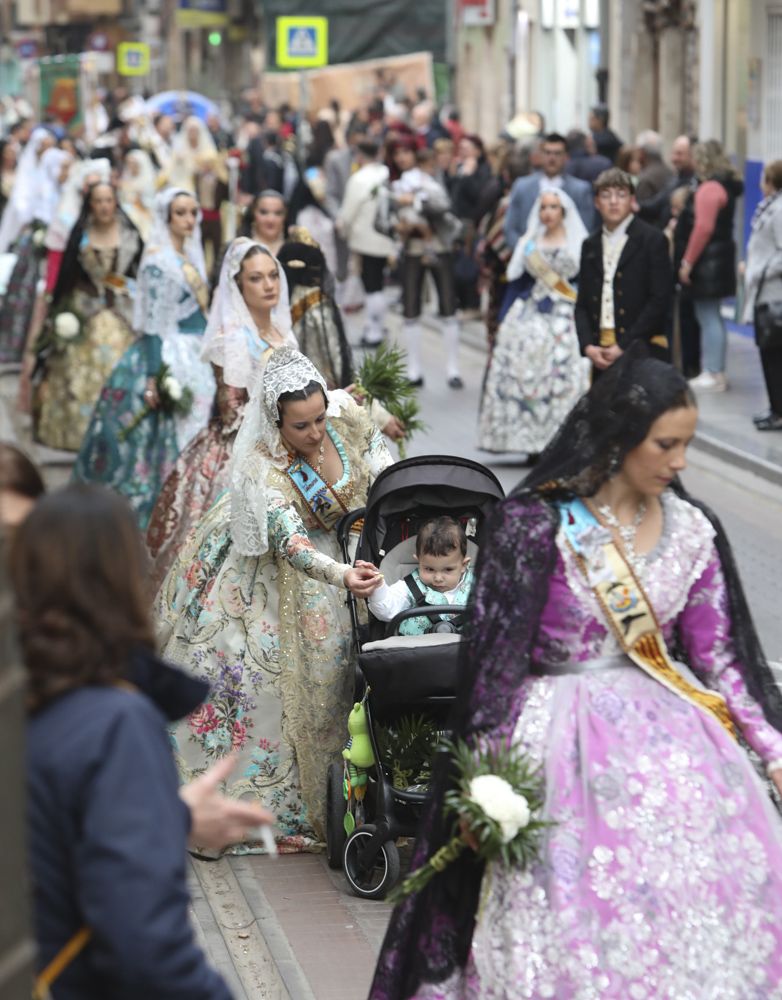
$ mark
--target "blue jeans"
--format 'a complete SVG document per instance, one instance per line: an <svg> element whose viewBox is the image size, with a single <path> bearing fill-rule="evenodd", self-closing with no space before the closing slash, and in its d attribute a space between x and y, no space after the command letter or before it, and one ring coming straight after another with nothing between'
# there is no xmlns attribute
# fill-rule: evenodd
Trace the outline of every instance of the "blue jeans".
<svg viewBox="0 0 782 1000"><path fill-rule="evenodd" d="M693 303L695 311L701 331L702 367L705 372L715 374L724 373L725 369L727 342L727 330L720 309L722 300L716 297L706 299L695 299Z"/></svg>

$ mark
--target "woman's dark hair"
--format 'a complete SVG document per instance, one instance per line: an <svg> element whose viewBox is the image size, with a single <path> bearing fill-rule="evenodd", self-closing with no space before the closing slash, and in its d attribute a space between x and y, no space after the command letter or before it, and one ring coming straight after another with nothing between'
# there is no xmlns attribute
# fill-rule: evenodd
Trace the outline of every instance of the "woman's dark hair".
<svg viewBox="0 0 782 1000"><path fill-rule="evenodd" d="M764 169L764 179L777 191L782 190L782 160L778 159L767 163Z"/></svg>
<svg viewBox="0 0 782 1000"><path fill-rule="evenodd" d="M5 442L0 442L0 491L6 490L35 500L45 492L44 482L38 469L28 456L12 444Z"/></svg>
<svg viewBox="0 0 782 1000"><path fill-rule="evenodd" d="M280 427L282 423L283 413L283 405L288 402L303 402L310 398L318 392L322 393L325 405L328 405L328 400L324 389L320 382L313 380L301 389L281 393L277 401L277 405L279 418L276 425Z"/></svg>
<svg viewBox="0 0 782 1000"><path fill-rule="evenodd" d="M244 256L241 261L239 270L235 276L235 280L238 286L241 288L241 278L243 267L245 262L259 255L264 255L273 260L274 258L270 251L266 248L256 244L251 247Z"/></svg>
<svg viewBox="0 0 782 1000"><path fill-rule="evenodd" d="M98 187L109 186L114 191L117 215L124 231L119 239L127 245L127 241L133 234L138 240L138 249L131 262L127 272L127 276L134 277L137 272L144 246L137 228L120 205L116 189L110 181L100 180L88 186L85 192L80 213L67 241L52 298L53 304L57 305L82 281L93 283L82 267L79 257L82 241L89 222L92 194Z"/></svg>
<svg viewBox="0 0 782 1000"><path fill-rule="evenodd" d="M255 213L261 201L266 198L274 198L280 201L284 209L287 213L287 206L283 195L275 190L271 189L266 189L257 193L250 204L246 209L243 216L239 234L237 235L252 237L253 222ZM284 216L283 225L283 232L285 232L287 227L287 220Z"/></svg>
<svg viewBox="0 0 782 1000"><path fill-rule="evenodd" d="M100 486L78 484L41 498L16 533L11 550L11 576L15 592L20 642L27 671L31 708L36 709L66 692L89 685L108 685L122 679L137 648L154 648L154 634L148 612L149 600L146 584L146 556L133 512L122 498Z"/></svg>
<svg viewBox="0 0 782 1000"><path fill-rule="evenodd" d="M195 194L185 190L178 190L174 196L171 199L167 207L167 217L166 221L169 223L171 222L173 206L178 199L182 197L187 197L192 199L197 202Z"/></svg>
<svg viewBox="0 0 782 1000"><path fill-rule="evenodd" d="M577 403L530 473L515 491L535 491L551 495L592 496L609 477L620 469L628 453L643 442L655 420L670 410L697 406L697 402L684 376L670 364L647 356L647 346L640 344L630 346L621 358L596 380L590 390Z"/></svg>
<svg viewBox="0 0 782 1000"><path fill-rule="evenodd" d="M484 158L486 153L485 145L482 139L479 135L472 133L468 133L463 136L463 138L471 143L478 150L479 158Z"/></svg>

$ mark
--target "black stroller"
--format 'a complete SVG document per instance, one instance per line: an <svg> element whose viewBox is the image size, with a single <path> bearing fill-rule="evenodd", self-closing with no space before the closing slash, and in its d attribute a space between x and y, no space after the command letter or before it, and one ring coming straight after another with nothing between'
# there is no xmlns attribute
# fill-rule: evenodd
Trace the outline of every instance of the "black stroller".
<svg viewBox="0 0 782 1000"><path fill-rule="evenodd" d="M423 635L399 635L399 624L407 618L424 616L440 621L444 606L418 605L401 612L390 623L369 618L368 624L360 622L356 600L349 595L353 633L358 652L356 702L363 702L374 764L367 769L360 813L350 834L345 831L347 771L341 763L330 765L327 792L327 857L331 868L342 867L353 892L364 898L383 898L399 878L400 861L395 839L414 835L426 798L426 790L420 786L409 789L398 787L382 754L378 731L416 714L444 732L456 692L460 633L450 630ZM345 560L350 562L349 541L357 523L364 520L355 557L377 564L389 584L403 578L415 568L415 541L419 526L431 517L447 514L463 522L468 538L468 553L474 562L485 519L495 504L504 497L502 487L492 472L476 462L452 456L428 456L406 459L384 470L372 486L365 507L344 516L337 529ZM466 607L449 606L448 616L466 612Z"/></svg>

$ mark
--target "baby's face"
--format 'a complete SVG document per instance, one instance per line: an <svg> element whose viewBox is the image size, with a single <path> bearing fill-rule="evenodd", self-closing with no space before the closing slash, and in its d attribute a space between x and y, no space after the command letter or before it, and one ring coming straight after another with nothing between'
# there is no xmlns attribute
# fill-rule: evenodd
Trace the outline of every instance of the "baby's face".
<svg viewBox="0 0 782 1000"><path fill-rule="evenodd" d="M452 590L458 585L469 562L469 557L462 557L460 550L456 548L452 552L442 556L426 555L421 555L418 560L419 577L425 586L442 593Z"/></svg>

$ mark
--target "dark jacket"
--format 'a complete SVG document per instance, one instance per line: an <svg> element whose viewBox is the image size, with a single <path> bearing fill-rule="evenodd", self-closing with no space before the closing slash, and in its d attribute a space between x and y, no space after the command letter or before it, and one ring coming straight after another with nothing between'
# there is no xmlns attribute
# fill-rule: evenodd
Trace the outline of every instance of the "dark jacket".
<svg viewBox="0 0 782 1000"><path fill-rule="evenodd" d="M622 251L614 278L614 313L617 344L624 350L633 340L640 339L650 342L665 334L667 317L672 301L672 275L667 241L662 233L635 217L627 229L628 238ZM582 354L590 344L599 344L600 317L603 275L602 230L585 239L582 248L575 317ZM659 341L653 345L658 356L665 355L667 351Z"/></svg>
<svg viewBox="0 0 782 1000"><path fill-rule="evenodd" d="M565 166L565 173L592 184L603 171L611 168L613 162L606 157L598 154L590 154L585 151L573 152Z"/></svg>
<svg viewBox="0 0 782 1000"><path fill-rule="evenodd" d="M480 158L475 171L469 175L456 174L447 180L447 189L450 195L452 203L452 210L459 219L468 219L476 223L480 218L480 206L482 197L486 189L492 183L492 175L490 166L486 158Z"/></svg>
<svg viewBox="0 0 782 1000"><path fill-rule="evenodd" d="M728 197L727 204L719 212L713 233L693 268L690 277L690 284L687 288L688 295L694 299L723 298L733 295L736 290L736 246L733 234L736 200L743 193L744 184L738 177L713 177L724 187ZM677 272L685 252L695 221L695 188L690 194L680 215L674 233L674 261Z"/></svg>
<svg viewBox="0 0 782 1000"><path fill-rule="evenodd" d="M144 653L136 661L131 677L138 690L93 686L79 688L56 699L31 718L28 728L27 767L29 836L39 968L43 968L84 924L93 931L89 944L54 983L53 1000L230 1000L231 994L195 942L188 916L189 895L186 884L186 844L190 823L189 811L178 795L178 780L166 724L194 709L205 697L208 687Z"/></svg>

